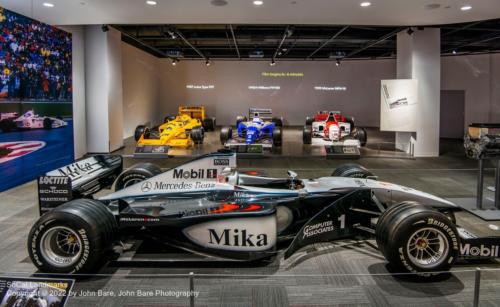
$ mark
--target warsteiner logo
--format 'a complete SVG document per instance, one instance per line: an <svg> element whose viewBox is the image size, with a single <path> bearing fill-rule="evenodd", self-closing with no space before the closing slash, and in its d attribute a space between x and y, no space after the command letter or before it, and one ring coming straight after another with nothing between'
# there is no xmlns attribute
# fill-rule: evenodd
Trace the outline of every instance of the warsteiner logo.
<svg viewBox="0 0 500 307"><path fill-rule="evenodd" d="M146 193L147 192L151 191L152 187L152 183L148 181L145 181L141 186L141 191Z"/></svg>
<svg viewBox="0 0 500 307"><path fill-rule="evenodd" d="M217 177L217 169L201 169L195 170L193 169L184 171L183 169L174 169L173 172L173 178L176 179L216 179Z"/></svg>

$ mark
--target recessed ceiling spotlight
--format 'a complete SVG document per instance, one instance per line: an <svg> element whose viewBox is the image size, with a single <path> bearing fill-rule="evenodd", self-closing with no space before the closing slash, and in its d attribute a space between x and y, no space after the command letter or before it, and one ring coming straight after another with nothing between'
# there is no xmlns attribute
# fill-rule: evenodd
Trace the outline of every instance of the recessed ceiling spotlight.
<svg viewBox="0 0 500 307"><path fill-rule="evenodd" d="M225 0L212 0L210 3L215 6L224 6L228 4L229 3Z"/></svg>
<svg viewBox="0 0 500 307"><path fill-rule="evenodd" d="M264 3L264 1L260 0L254 0L253 3L254 5L259 6L263 5Z"/></svg>
<svg viewBox="0 0 500 307"><path fill-rule="evenodd" d="M366 7L371 6L371 2L361 2L360 5L362 7Z"/></svg>
<svg viewBox="0 0 500 307"><path fill-rule="evenodd" d="M452 51L453 54L457 54L457 51L455 50Z"/></svg>
<svg viewBox="0 0 500 307"><path fill-rule="evenodd" d="M462 11L467 11L473 8L471 7L473 6L467 5L465 5L460 8Z"/></svg>
<svg viewBox="0 0 500 307"><path fill-rule="evenodd" d="M180 60L177 59L172 59L172 64L171 62L172 66L176 66L178 61Z"/></svg>
<svg viewBox="0 0 500 307"><path fill-rule="evenodd" d="M157 5L157 2L152 0L148 0L147 2L146 0L146 4L153 6Z"/></svg>
<svg viewBox="0 0 500 307"><path fill-rule="evenodd" d="M44 1L43 6L50 8L53 8L55 5L53 3L45 2Z"/></svg>

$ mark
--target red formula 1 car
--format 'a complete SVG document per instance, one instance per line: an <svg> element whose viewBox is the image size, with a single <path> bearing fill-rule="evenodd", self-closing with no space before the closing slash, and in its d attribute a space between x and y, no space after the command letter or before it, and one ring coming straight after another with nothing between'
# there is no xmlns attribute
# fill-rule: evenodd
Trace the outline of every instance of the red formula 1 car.
<svg viewBox="0 0 500 307"><path fill-rule="evenodd" d="M353 118L351 117L342 115L340 111L319 111L313 118L309 117L306 118L306 124L303 129L303 144L311 144L313 138L317 138L329 143L334 142L343 142L349 140L358 140L360 146L365 146L367 141L367 134L365 129L360 127L355 127Z"/></svg>

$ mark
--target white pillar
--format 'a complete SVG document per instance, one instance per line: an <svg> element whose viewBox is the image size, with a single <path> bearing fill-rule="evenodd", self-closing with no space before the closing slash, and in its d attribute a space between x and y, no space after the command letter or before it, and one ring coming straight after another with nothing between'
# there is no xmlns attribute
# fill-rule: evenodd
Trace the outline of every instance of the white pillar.
<svg viewBox="0 0 500 307"><path fill-rule="evenodd" d="M431 157L439 155L439 131L440 109L441 70L440 59L440 28L426 28L423 30L417 30L410 36L405 30L397 34L397 75L398 79L418 79L418 100L417 111L415 115L417 120L417 133L399 132L396 133L396 142L398 148L408 151L410 147L410 143L413 143L413 152L415 157Z"/></svg>
<svg viewBox="0 0 500 307"><path fill-rule="evenodd" d="M100 25L85 26L85 67L87 131L87 142L88 152L95 153L108 153L118 149L123 146L123 108L122 85L121 62L121 33L111 27L106 33L102 29Z"/></svg>

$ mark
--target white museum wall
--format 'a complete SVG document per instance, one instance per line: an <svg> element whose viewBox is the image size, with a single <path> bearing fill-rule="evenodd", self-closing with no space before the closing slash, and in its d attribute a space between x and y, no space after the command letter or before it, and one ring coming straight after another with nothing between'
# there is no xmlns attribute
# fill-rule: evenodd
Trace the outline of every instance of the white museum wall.
<svg viewBox="0 0 500 307"><path fill-rule="evenodd" d="M108 93L107 89L108 85L107 78L108 64L105 57L107 50L107 36L102 32L101 27L97 26L85 26L85 84L86 106L86 112L87 124L86 128L87 134L87 150L91 153L104 153L109 152L109 128L107 99Z"/></svg>
<svg viewBox="0 0 500 307"><path fill-rule="evenodd" d="M336 67L334 62L292 61L280 61L272 68L267 61L214 61L210 67L206 67L202 61L182 61L174 68L167 59L157 59L160 65L154 65L153 57L123 42L123 101L125 137L130 135L137 124L150 122L157 123L166 115L176 113L179 104L203 104L207 107L208 115L217 117L217 124L233 124L236 114L246 114L249 106L272 107L276 115L283 115L289 124L302 125L305 117L318 110L337 109L354 116L360 125L378 127L380 114L380 79L396 79L396 60L374 60L344 61L340 67ZM471 122L500 122L500 54L441 57L441 90L466 90L466 101L464 128ZM301 72L305 74L301 81L291 77L287 78L262 77L260 72ZM310 89L315 80L317 84L346 86L347 91L318 92ZM255 85L274 84L282 87L279 91L268 90L254 91L247 90L249 84ZM199 85L215 85L215 90L202 90L186 89L186 84ZM155 109L153 101L160 101L160 106ZM309 77L313 81L305 81Z"/></svg>
<svg viewBox="0 0 500 307"><path fill-rule="evenodd" d="M272 108L275 115L284 117L286 125L303 125L307 116L312 116L317 110L339 110L348 115L354 116L358 124L365 126L378 126L380 110L380 80L394 78L396 67L394 60L348 61L337 67L333 61L278 61L274 67L270 66L268 61L215 61L207 68L202 61L180 61L176 66L172 66L170 60L163 58L161 68L161 109L164 115L175 114L178 104L202 104L206 106L208 116L216 116L218 125L234 124L236 116L248 114L248 107L261 107ZM263 72L275 72L303 73L303 77L262 77ZM346 87L345 91L316 91L313 86ZM247 86L280 86L280 90L250 90ZM214 85L214 89L203 90L199 89L187 89L186 85Z"/></svg>
<svg viewBox="0 0 500 307"><path fill-rule="evenodd" d="M161 60L143 51L128 44L122 44L123 99L123 138L133 137L136 126L142 124L157 124L165 117L159 112L160 104L160 74L158 69Z"/></svg>
<svg viewBox="0 0 500 307"><path fill-rule="evenodd" d="M478 122L500 122L500 54L485 54L483 55L449 56L441 58L442 68L442 90L465 90L465 128L469 123Z"/></svg>
<svg viewBox="0 0 500 307"><path fill-rule="evenodd" d="M109 28L109 32L106 32L107 38L107 62L109 63L107 80L108 84L108 90L107 94L108 108L109 134L109 151L113 151L122 147L124 143L123 142L123 87L122 80L123 76L122 71L122 49L121 32L113 28Z"/></svg>
<svg viewBox="0 0 500 307"><path fill-rule="evenodd" d="M74 154L76 159L80 158L87 153L86 113L85 79L85 30L83 26L62 26L60 28L72 34L72 55L73 103L73 118L74 140Z"/></svg>

